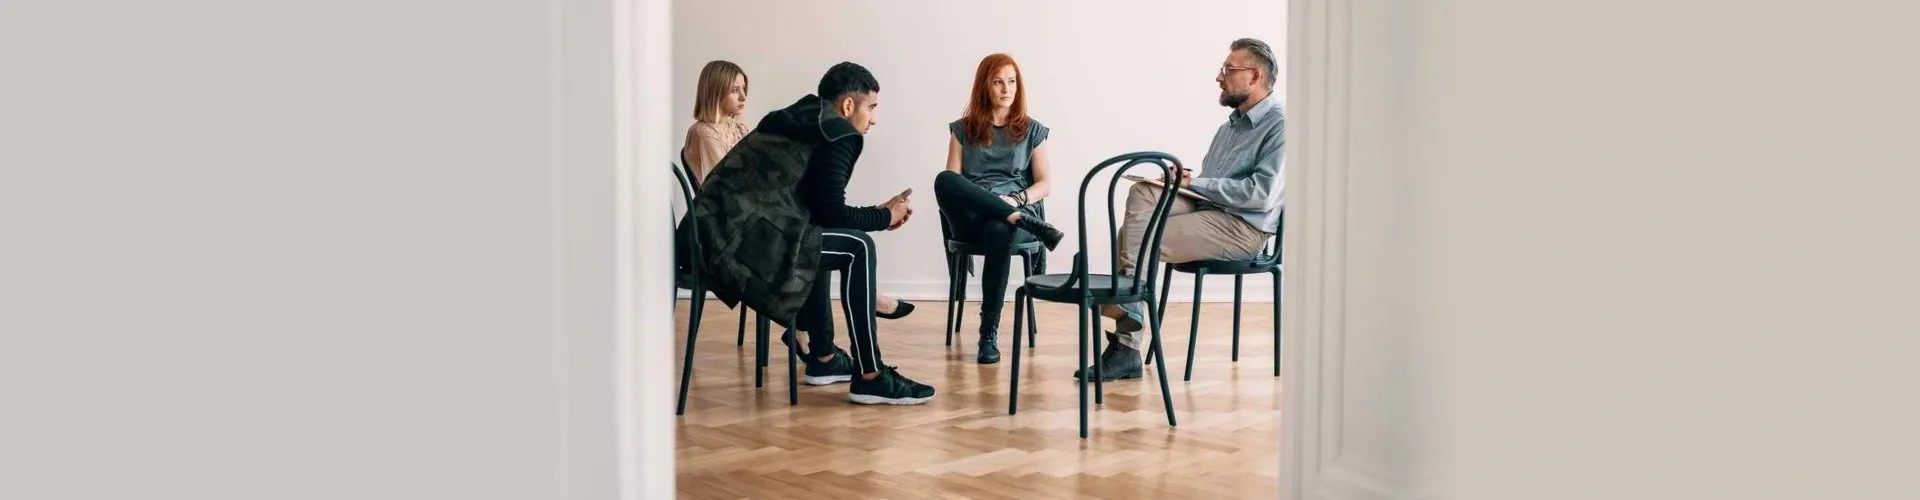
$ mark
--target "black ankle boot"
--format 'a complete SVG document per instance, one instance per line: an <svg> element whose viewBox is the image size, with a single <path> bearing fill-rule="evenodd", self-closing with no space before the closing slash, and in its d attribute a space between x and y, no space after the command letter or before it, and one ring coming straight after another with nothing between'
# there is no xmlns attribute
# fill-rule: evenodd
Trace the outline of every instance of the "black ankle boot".
<svg viewBox="0 0 1920 500"><path fill-rule="evenodd" d="M1050 250L1055 248L1060 241L1064 238L1064 234L1051 224L1037 217L1022 216L1015 226L1030 233L1036 237Z"/></svg>
<svg viewBox="0 0 1920 500"><path fill-rule="evenodd" d="M997 343L997 334L998 322L996 317L994 321L988 322L983 318L977 350L976 363L981 364L996 364L1000 359L1000 353Z"/></svg>
<svg viewBox="0 0 1920 500"><path fill-rule="evenodd" d="M1143 374L1142 353L1125 345L1114 338L1109 339L1113 342L1107 345L1100 358L1099 380L1106 381L1141 378ZM1081 378L1082 374L1094 368L1090 366L1074 372L1074 378Z"/></svg>

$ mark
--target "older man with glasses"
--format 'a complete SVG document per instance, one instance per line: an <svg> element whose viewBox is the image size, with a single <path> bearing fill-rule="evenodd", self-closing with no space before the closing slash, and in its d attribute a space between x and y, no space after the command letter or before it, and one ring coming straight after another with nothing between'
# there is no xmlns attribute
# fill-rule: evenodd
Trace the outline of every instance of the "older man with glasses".
<svg viewBox="0 0 1920 500"><path fill-rule="evenodd" d="M1266 241L1279 230L1283 202L1284 118L1282 107L1272 94L1278 71L1275 57L1269 45L1257 39L1246 38L1231 42L1230 52L1215 78L1221 90L1218 104L1234 109L1216 132L1198 175L1182 172L1176 183L1208 198L1204 201L1177 196L1169 213L1161 244L1162 259L1169 264L1203 260L1243 260L1257 258ZM1116 320L1116 331L1107 335L1110 342L1102 355L1100 380L1139 378L1143 372L1140 334L1147 320L1139 304L1106 307L1101 314ZM1136 183L1129 193L1121 235L1120 269L1115 274L1130 272L1135 265L1139 246L1162 188L1145 183ZM1079 378L1086 368L1073 374Z"/></svg>

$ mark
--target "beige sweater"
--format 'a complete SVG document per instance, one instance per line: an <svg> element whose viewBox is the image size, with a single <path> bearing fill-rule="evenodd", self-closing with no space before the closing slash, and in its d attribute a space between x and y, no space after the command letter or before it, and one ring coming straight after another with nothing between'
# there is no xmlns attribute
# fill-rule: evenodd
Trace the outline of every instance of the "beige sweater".
<svg viewBox="0 0 1920 500"><path fill-rule="evenodd" d="M697 121L688 129L683 152L689 167L695 177L694 181L696 185L702 183L707 172L713 168L750 130L744 122L730 119L723 119L718 122Z"/></svg>

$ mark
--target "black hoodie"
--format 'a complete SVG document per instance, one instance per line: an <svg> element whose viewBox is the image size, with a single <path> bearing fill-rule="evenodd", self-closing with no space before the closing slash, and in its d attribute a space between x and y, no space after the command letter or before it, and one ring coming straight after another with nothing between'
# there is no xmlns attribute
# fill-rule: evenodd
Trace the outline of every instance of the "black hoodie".
<svg viewBox="0 0 1920 500"><path fill-rule="evenodd" d="M845 187L862 147L862 137L852 125L810 94L792 105L769 114L713 167L699 187L687 219L697 223L681 225L680 238L684 270L698 277L697 281L681 280L681 284L706 289L731 307L743 303L783 326L791 326L812 287L820 266L823 228L882 230L889 225L890 215L885 209L846 207Z"/></svg>
<svg viewBox="0 0 1920 500"><path fill-rule="evenodd" d="M845 189L863 148L863 137L848 121L826 106L824 101L815 95L807 95L788 107L769 113L761 121L754 131L785 136L818 144L809 158L807 168L796 188L797 197L810 213L812 222L824 228L854 229L864 231L878 231L886 229L891 224L891 214L884 208L847 206Z"/></svg>

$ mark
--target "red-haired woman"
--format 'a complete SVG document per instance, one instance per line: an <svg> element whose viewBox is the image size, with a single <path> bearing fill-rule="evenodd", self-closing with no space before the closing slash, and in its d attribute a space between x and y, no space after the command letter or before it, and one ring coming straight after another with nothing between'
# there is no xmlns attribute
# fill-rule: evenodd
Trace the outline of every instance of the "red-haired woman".
<svg viewBox="0 0 1920 500"><path fill-rule="evenodd" d="M1010 267L1012 245L1037 239L1051 250L1063 238L1063 234L1036 214L1035 205L1047 196L1051 187L1045 143L1049 129L1026 115L1024 83L1017 63L1007 54L993 54L980 61L964 116L949 125L950 137L946 169L936 176L934 195L956 238L1007 251L988 251L981 272L983 300L980 309L980 333L977 363L996 364L1000 357L997 345L997 333Z"/></svg>

